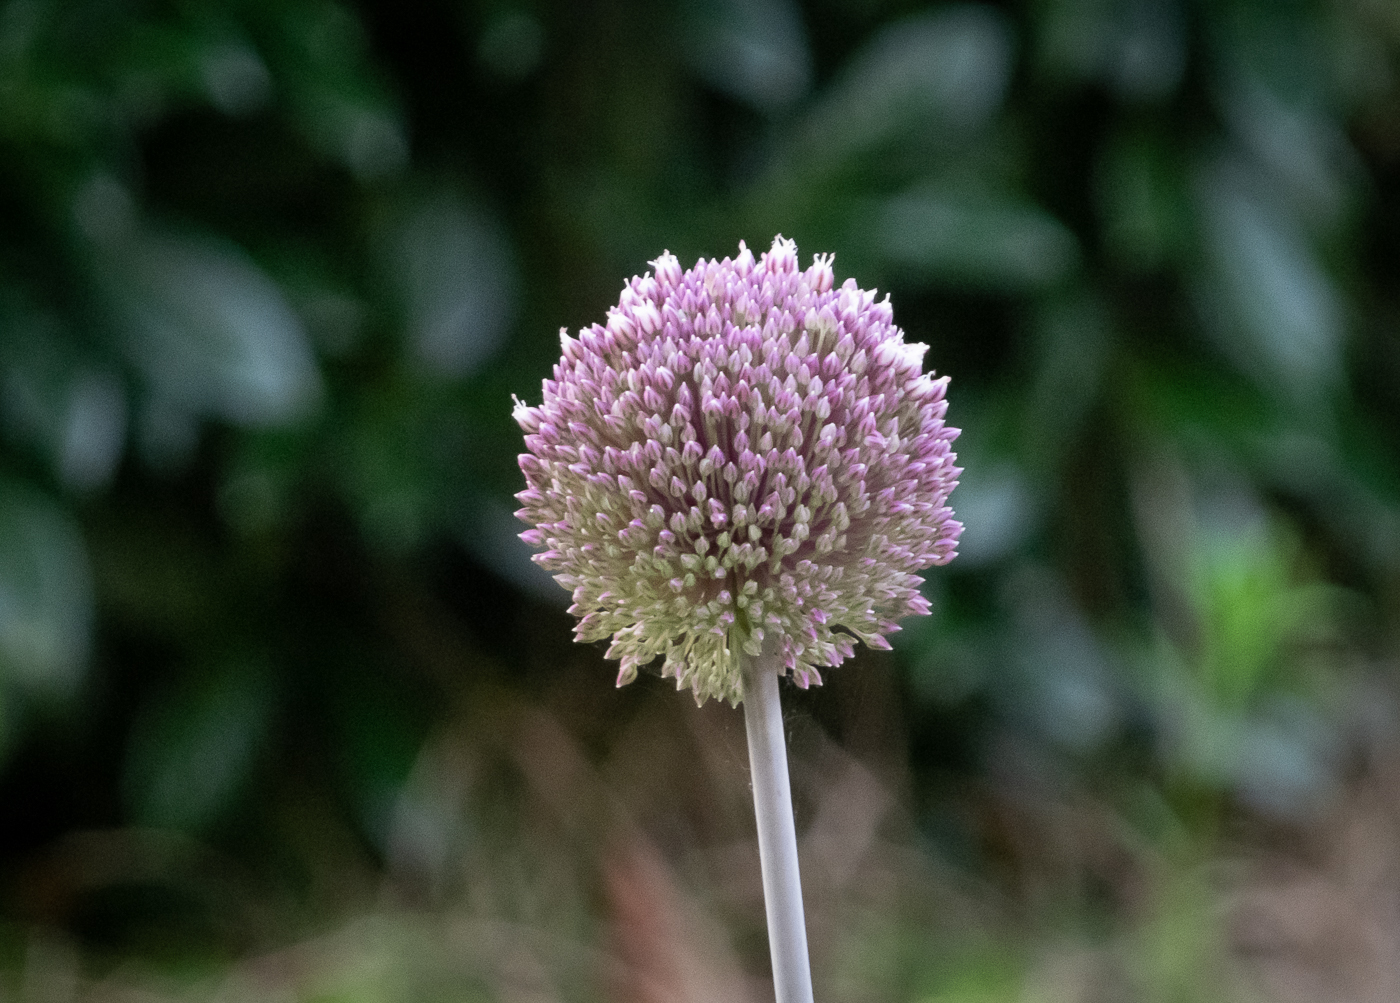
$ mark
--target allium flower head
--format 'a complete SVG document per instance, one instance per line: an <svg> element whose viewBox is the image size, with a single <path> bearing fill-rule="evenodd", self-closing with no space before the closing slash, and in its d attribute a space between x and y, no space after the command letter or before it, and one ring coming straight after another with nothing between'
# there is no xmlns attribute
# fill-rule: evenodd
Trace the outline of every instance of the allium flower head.
<svg viewBox="0 0 1400 1003"><path fill-rule="evenodd" d="M946 503L960 473L950 446L959 431L944 425L946 377L935 380L920 370L926 345L905 343L888 303L848 281L834 289L830 255L800 270L795 243L779 237L758 261L741 242L737 258L699 262L687 272L669 252L654 260L654 271L627 282L605 325L561 335L562 356L537 408L518 402L513 416L527 434L519 462L527 481L518 517L533 527L520 536L542 552L533 557L572 592L578 641L613 638L606 656L620 659L619 686L635 678L638 668L664 655L663 673L704 698L742 699L740 653L757 656L766 643L801 687L821 682L817 666L835 666L852 655L854 638L881 649L901 616L929 612L915 571L951 561L962 528Z"/></svg>

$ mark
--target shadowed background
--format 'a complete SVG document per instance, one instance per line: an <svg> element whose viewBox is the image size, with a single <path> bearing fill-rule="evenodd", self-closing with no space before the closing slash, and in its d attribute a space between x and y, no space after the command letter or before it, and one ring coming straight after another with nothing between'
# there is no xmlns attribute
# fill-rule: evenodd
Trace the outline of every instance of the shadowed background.
<svg viewBox="0 0 1400 1003"><path fill-rule="evenodd" d="M572 645L566 593L530 562L511 512L521 486L510 394L535 402L558 354L557 330L600 321L626 279L666 248L686 263L793 236L803 255L834 250L836 274L892 293L896 320L945 374L964 476L951 501L967 528L957 561L928 575L934 613L806 693L784 688L818 999L934 1003L1289 1000L1382 1002L1400 997L1400 710L1400 9L1385 0L1039 0L924 5L893 0L601 0L577 3L297 0L0 0L0 1000L27 1003L400 1003L771 1000L741 715L676 693L654 674L619 692L600 645Z"/></svg>

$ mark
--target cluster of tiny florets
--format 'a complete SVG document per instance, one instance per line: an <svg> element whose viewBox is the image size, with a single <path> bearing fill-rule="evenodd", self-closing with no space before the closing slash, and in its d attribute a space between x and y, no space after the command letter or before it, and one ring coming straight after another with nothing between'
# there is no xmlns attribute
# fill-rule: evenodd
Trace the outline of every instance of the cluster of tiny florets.
<svg viewBox="0 0 1400 1003"><path fill-rule="evenodd" d="M922 373L923 344L906 344L888 305L849 280L836 289L829 255L800 271L795 244L780 237L758 261L742 243L737 258L699 262L687 272L666 252L649 273L628 282L605 324L561 336L562 356L537 408L517 402L514 416L526 434L520 464L527 481L518 516L533 527L520 536L542 552L533 557L572 592L579 642L613 638L607 656L620 659L619 686L634 679L639 668L664 655L663 673L704 698L742 699L740 653L775 652L800 686L821 682L817 666L835 666L852 654L854 638L881 649L899 617L929 612L916 571L952 560L961 528L946 503L960 473L950 446L959 431L944 425L946 381Z"/></svg>

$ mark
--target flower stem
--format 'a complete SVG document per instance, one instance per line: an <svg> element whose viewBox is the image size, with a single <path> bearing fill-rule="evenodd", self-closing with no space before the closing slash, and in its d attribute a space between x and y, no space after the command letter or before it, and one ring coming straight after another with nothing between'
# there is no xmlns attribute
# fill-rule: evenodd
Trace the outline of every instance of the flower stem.
<svg viewBox="0 0 1400 1003"><path fill-rule="evenodd" d="M813 998L785 742L779 695L777 660L766 653L756 658L744 656L743 679L745 717L776 1003L812 1003Z"/></svg>

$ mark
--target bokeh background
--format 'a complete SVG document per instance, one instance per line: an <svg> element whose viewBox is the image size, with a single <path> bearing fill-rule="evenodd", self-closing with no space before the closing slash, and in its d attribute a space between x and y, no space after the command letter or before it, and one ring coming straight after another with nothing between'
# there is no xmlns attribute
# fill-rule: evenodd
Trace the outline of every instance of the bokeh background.
<svg viewBox="0 0 1400 1003"><path fill-rule="evenodd" d="M690 700L653 675L619 692L601 647L572 644L565 593L530 563L511 514L520 479L510 394L534 400L558 353L557 331L601 320L625 280L667 247L688 263L787 235L893 299L897 320L952 382L950 415L966 474L952 501L967 528L959 559L927 580L935 613L786 700L817 996L828 1002L1395 1001L1400 992L1400 7L1390 0L1036 0L924 4L894 0L3 0L0 4L0 1000L24 1003L510 1003L771 1000L741 714Z"/></svg>

